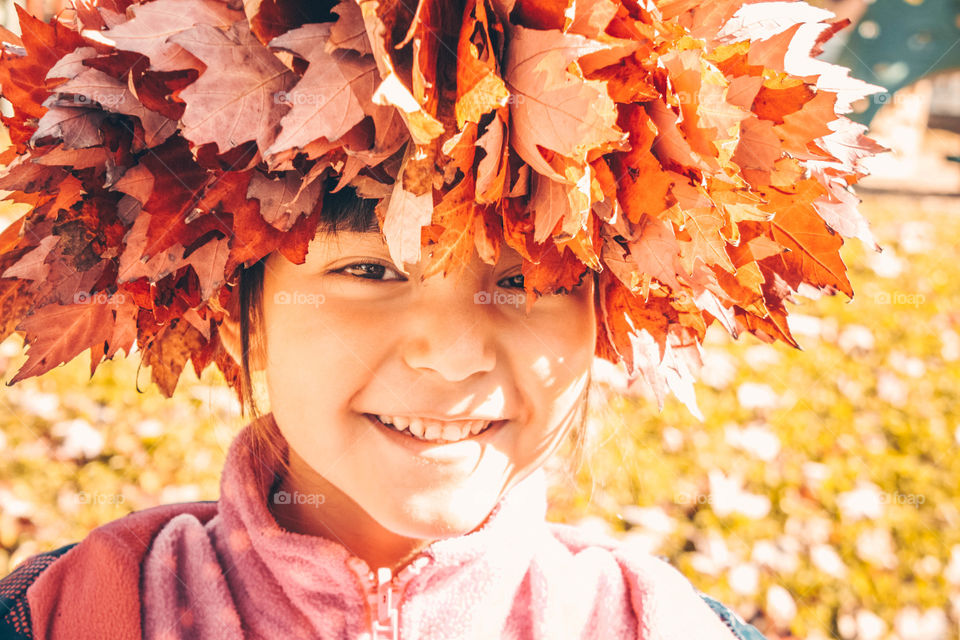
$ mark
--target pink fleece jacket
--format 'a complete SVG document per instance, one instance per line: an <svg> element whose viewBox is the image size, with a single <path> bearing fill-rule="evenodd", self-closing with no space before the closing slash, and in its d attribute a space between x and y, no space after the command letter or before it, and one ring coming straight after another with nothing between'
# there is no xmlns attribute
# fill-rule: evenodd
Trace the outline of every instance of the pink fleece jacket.
<svg viewBox="0 0 960 640"><path fill-rule="evenodd" d="M259 463L249 448L252 424L246 426L231 444L222 476L219 502L166 505L133 513L98 528L40 575L27 591L35 637L53 639L146 640L337 639L596 639L729 640L736 638L681 574L659 558L627 550L611 537L589 536L574 527L546 521L546 481L542 470L531 475L505 495L483 527L469 534L433 542L394 577L387 568L374 571L342 545L326 538L296 534L280 527L267 508L275 461Z"/></svg>

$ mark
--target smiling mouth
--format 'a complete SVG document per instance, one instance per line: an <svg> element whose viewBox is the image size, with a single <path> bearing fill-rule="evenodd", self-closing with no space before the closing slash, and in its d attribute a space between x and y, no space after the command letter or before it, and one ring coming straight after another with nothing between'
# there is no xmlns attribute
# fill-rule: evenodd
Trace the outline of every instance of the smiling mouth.
<svg viewBox="0 0 960 640"><path fill-rule="evenodd" d="M465 426L450 426L446 427L438 433L436 429L428 429L420 435L411 432L410 427L400 428L393 424L384 422L377 415L365 413L363 415L376 424L383 427L415 440L427 443L443 444L462 441L475 438L503 424L506 420L491 421L486 423L475 432Z"/></svg>

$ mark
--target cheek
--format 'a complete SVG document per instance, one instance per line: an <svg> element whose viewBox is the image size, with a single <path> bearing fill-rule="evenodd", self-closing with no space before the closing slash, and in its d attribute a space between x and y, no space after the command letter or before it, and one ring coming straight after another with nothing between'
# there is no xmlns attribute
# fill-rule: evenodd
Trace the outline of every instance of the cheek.
<svg viewBox="0 0 960 640"><path fill-rule="evenodd" d="M544 383L552 380L568 382L577 378L591 366L595 348L597 327L592 297L588 290L574 295L542 298L537 301L530 316L520 324L521 330L517 338L520 352L525 354L536 376ZM538 315L537 305L542 303L543 307Z"/></svg>
<svg viewBox="0 0 960 640"><path fill-rule="evenodd" d="M367 312L362 305L337 300L307 278L302 278L287 286L295 292L286 291L285 303L278 303L271 299L264 305L268 355L278 376L284 373L297 386L312 381L307 379L335 380L361 372L368 372L373 365L378 350L383 348L384 327L376 323L384 323L379 314ZM268 277L263 288L268 297L279 285Z"/></svg>
<svg viewBox="0 0 960 640"><path fill-rule="evenodd" d="M350 445L348 439L357 435L356 429L320 429L319 425L339 425L352 418L349 407L352 396L362 388L378 358L376 350L384 348L384 343L367 338L375 329L368 326L356 314L342 313L331 305L326 307L276 305L265 309L267 344L267 379L271 407L288 440L300 452L309 452L310 464L323 466L325 461L315 458Z"/></svg>
<svg viewBox="0 0 960 640"><path fill-rule="evenodd" d="M596 324L591 296L584 295L568 300L547 302L539 316L536 306L528 319L517 324L521 331L513 332L514 356L518 370L525 373L517 379L530 411L529 422L518 432L514 450L516 462L523 466L536 464L544 459L559 445L574 423L579 403L592 365L596 339Z"/></svg>

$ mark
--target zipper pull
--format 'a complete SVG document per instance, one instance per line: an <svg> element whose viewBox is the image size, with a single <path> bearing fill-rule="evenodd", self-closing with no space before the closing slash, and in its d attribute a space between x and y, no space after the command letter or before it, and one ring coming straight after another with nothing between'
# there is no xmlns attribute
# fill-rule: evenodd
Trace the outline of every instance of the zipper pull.
<svg viewBox="0 0 960 640"><path fill-rule="evenodd" d="M388 568L378 568L377 573L377 620L373 626L373 640L399 640L398 619L398 612L395 606L393 589L391 585L392 571ZM381 636L381 631L386 634Z"/></svg>

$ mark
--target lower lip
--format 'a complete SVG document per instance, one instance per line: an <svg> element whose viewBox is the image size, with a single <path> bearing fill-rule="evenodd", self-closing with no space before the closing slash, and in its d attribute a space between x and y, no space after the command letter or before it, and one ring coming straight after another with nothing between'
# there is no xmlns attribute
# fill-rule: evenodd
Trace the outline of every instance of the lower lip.
<svg viewBox="0 0 960 640"><path fill-rule="evenodd" d="M385 433L392 440L416 453L438 458L457 457L475 452L477 445L483 444L502 429L507 420L495 421L481 432L460 440L447 442L422 440L406 431L402 432L381 422L377 417L370 414L363 414L379 431Z"/></svg>

